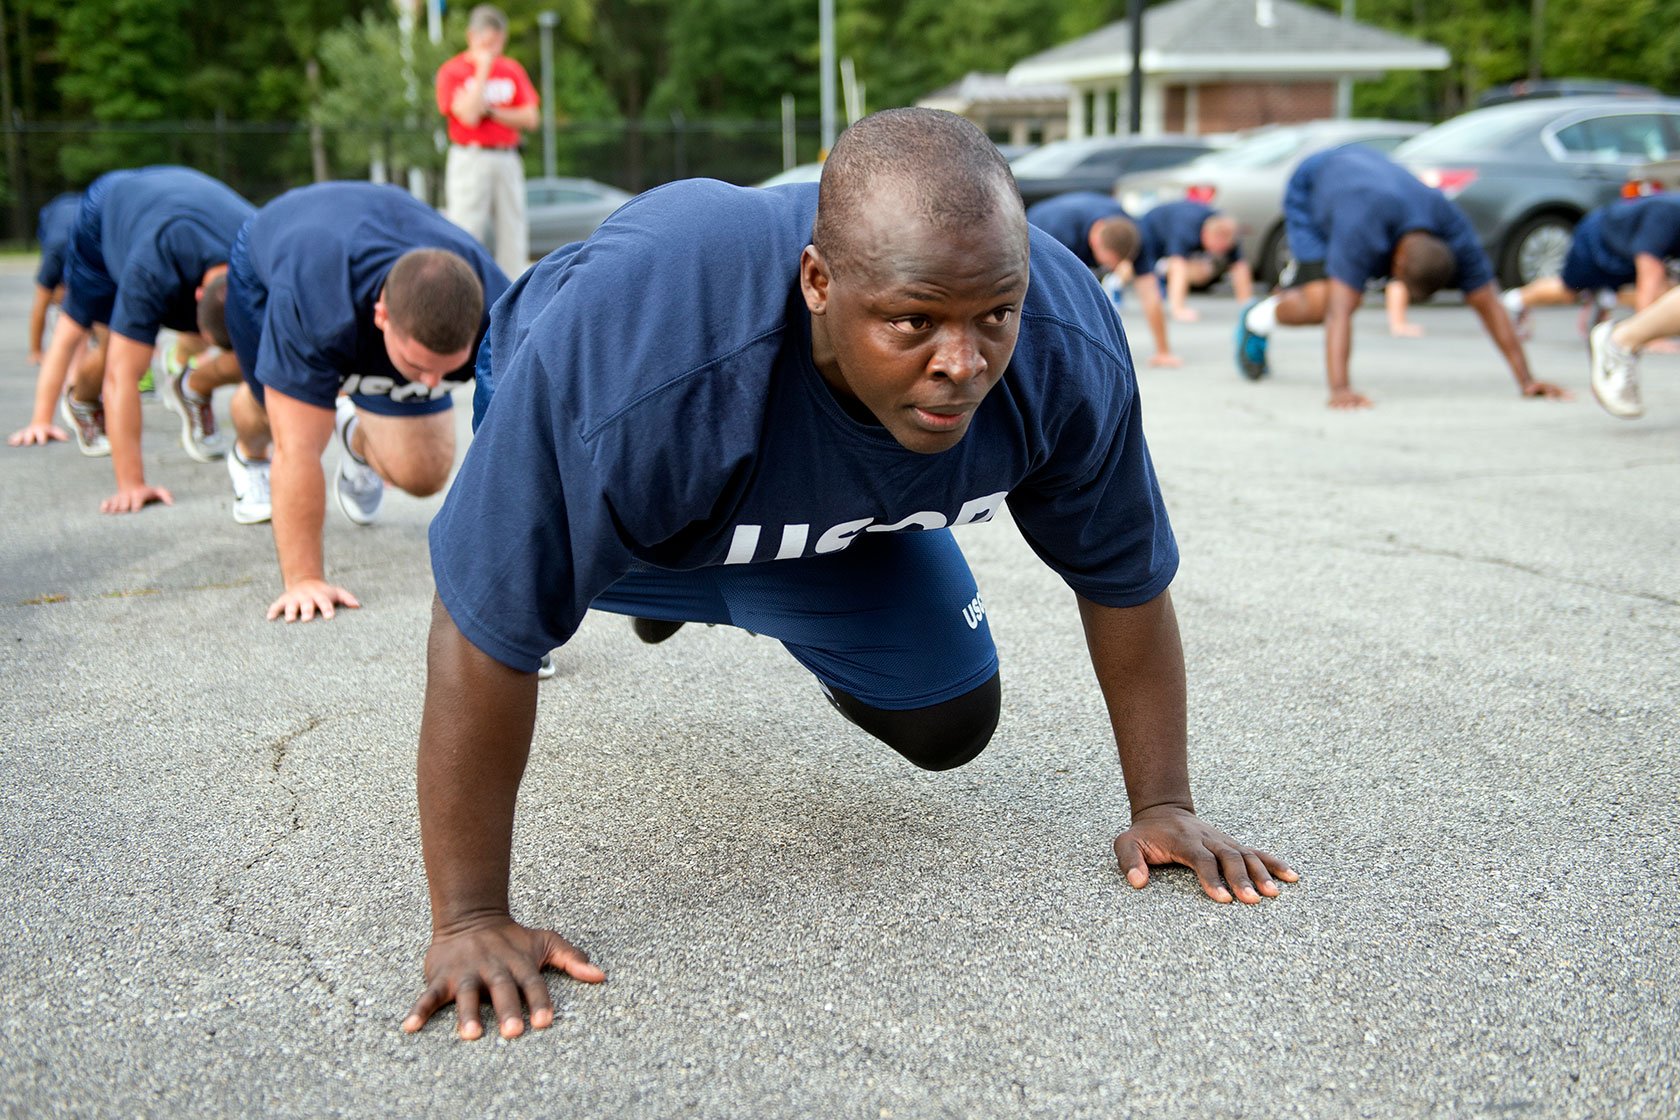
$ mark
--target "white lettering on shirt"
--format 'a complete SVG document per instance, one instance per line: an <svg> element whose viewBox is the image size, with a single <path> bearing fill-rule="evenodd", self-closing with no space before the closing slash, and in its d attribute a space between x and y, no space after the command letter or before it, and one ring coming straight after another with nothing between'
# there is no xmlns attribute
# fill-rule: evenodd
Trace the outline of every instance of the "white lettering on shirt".
<svg viewBox="0 0 1680 1120"><path fill-rule="evenodd" d="M433 389L420 382L403 380L399 381L383 375L351 374L341 384L339 392L346 395L383 396L399 403L414 400L420 401L440 399L456 389L468 383L464 380L458 381L445 380Z"/></svg>
<svg viewBox="0 0 1680 1120"><path fill-rule="evenodd" d="M513 101L516 94L516 85L512 79L501 77L490 77L485 84L485 101L490 105L499 107L507 105Z"/></svg>
<svg viewBox="0 0 1680 1120"><path fill-rule="evenodd" d="M879 533L898 532L910 529L931 530L979 523L991 520L1002 505L1009 492L1002 491L965 501L955 517L949 520L939 511L920 511L889 524L871 517L849 520L831 527L817 537L813 550L817 554L827 554L845 550L862 532ZM766 527L755 524L740 524L735 527L724 564L741 564L754 562ZM782 525L778 547L773 558L777 560L793 559L803 556L813 528L807 523ZM971 626L978 624L978 615Z"/></svg>

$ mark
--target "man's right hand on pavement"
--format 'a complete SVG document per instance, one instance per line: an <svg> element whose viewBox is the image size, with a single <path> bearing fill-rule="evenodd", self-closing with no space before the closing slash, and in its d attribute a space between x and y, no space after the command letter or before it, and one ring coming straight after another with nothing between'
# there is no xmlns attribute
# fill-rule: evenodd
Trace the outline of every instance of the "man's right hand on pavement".
<svg viewBox="0 0 1680 1120"><path fill-rule="evenodd" d="M550 966L586 983L600 983L606 974L583 953L553 931L527 928L506 917L451 933L435 933L424 964L428 985L401 1025L406 1032L416 1032L447 1003L456 1003L459 1038L474 1040L484 1033L480 1018L481 998L488 993L502 1037L513 1038L524 1032L522 1004L529 1007L531 1028L544 1029L553 1022L553 1008L542 969Z"/></svg>
<svg viewBox="0 0 1680 1120"><path fill-rule="evenodd" d="M269 606L266 620L273 621L283 616L286 622L311 621L318 610L323 620L334 617L334 604L340 604L352 608L359 608L359 602L344 588L329 584L322 580L304 580L290 588Z"/></svg>
<svg viewBox="0 0 1680 1120"><path fill-rule="evenodd" d="M68 437L66 432L50 423L43 424L31 423L31 424L11 434L8 438L9 445L16 446L46 445L54 441L66 441Z"/></svg>

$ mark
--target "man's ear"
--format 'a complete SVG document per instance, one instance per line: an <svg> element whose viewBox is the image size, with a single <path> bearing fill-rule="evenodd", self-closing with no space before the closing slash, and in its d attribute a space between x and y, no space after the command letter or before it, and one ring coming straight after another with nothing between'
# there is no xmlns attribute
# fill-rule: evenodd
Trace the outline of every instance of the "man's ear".
<svg viewBox="0 0 1680 1120"><path fill-rule="evenodd" d="M374 303L373 314L373 321L376 329L385 330L389 323L389 318L382 296Z"/></svg>
<svg viewBox="0 0 1680 1120"><path fill-rule="evenodd" d="M814 315L822 315L826 311L832 274L829 265L814 245L807 245L803 251L800 264L800 284L808 310Z"/></svg>

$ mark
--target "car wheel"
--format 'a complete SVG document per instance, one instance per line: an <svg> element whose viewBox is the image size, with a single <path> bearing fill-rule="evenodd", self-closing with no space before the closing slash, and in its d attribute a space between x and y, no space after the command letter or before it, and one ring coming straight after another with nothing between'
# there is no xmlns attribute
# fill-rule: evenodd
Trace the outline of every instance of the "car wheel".
<svg viewBox="0 0 1680 1120"><path fill-rule="evenodd" d="M1519 287L1543 277L1560 275L1570 247L1577 219L1569 215L1553 213L1532 217L1516 228L1507 240L1500 262L1500 280L1504 287Z"/></svg>
<svg viewBox="0 0 1680 1120"><path fill-rule="evenodd" d="M1269 233L1264 242L1257 265L1257 280L1274 284L1278 281L1291 258L1286 233L1281 223Z"/></svg>

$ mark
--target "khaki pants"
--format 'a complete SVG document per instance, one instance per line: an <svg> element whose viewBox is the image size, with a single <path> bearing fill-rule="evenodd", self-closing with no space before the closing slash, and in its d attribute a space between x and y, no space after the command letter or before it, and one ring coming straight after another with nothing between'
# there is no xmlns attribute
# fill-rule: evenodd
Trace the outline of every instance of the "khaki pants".
<svg viewBox="0 0 1680 1120"><path fill-rule="evenodd" d="M446 162L446 216L492 250L495 260L510 279L517 278L529 264L527 219L522 158L517 150L482 149L451 145Z"/></svg>

